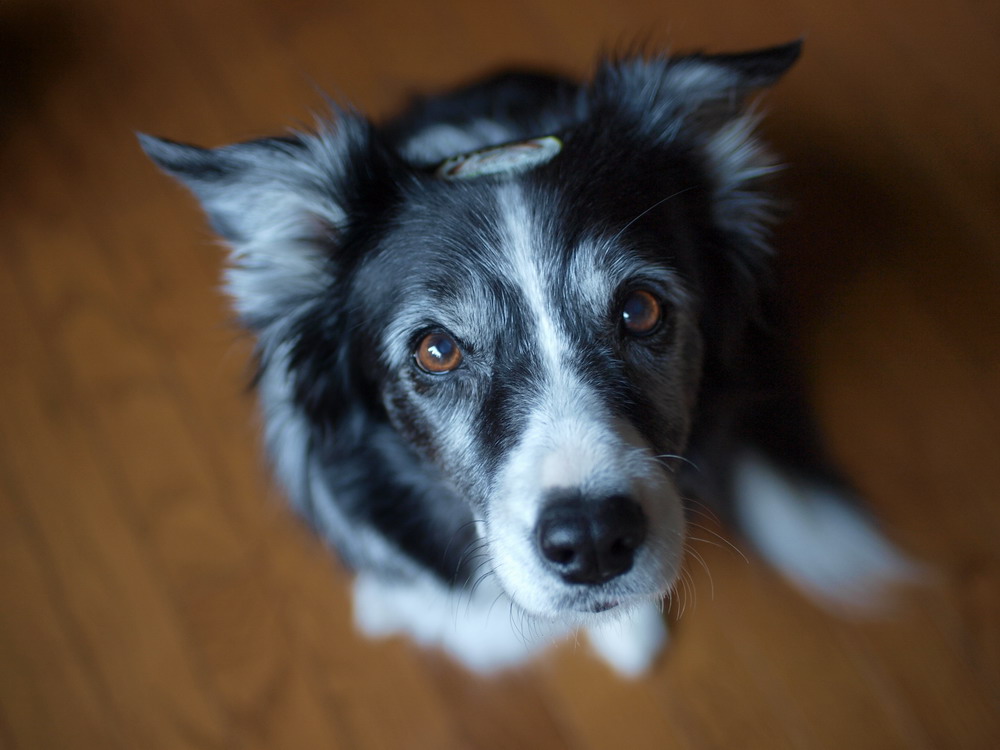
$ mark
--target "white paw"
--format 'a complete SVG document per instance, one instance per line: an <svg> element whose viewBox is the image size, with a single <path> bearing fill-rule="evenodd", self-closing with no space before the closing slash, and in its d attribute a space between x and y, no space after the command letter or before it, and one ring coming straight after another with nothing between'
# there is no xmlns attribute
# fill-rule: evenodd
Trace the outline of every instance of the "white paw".
<svg viewBox="0 0 1000 750"><path fill-rule="evenodd" d="M382 638L404 631L408 617L406 611L418 603L414 601L416 591L413 586L387 583L374 575L361 573L355 577L353 589L353 611L355 624L359 631L371 638Z"/></svg>
<svg viewBox="0 0 1000 750"><path fill-rule="evenodd" d="M736 514L744 530L763 556L794 584L821 604L842 612L859 613L876 610L885 605L894 585L915 582L921 576L921 568L892 545L850 500L825 487L792 479L758 457L749 457L741 463L736 472Z"/></svg>
<svg viewBox="0 0 1000 750"><path fill-rule="evenodd" d="M652 603L644 603L623 618L600 625L587 627L588 640L594 651L622 677L635 678L647 672L664 648L668 639L668 630L659 606Z"/></svg>
<svg viewBox="0 0 1000 750"><path fill-rule="evenodd" d="M378 638L398 634L408 636L423 647L439 648L470 670L482 674L492 673L521 664L569 632L568 628L545 624L520 622L511 612L507 600L484 584L472 599L464 592L456 592L429 578L405 581L386 581L375 575L363 573L356 577L354 587L354 617L358 629L370 637Z"/></svg>

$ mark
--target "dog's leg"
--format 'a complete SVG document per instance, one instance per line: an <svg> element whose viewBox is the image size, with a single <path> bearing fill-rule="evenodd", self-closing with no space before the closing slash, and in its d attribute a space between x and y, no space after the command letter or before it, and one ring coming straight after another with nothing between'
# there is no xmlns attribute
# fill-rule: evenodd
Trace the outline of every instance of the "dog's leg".
<svg viewBox="0 0 1000 750"><path fill-rule="evenodd" d="M749 450L739 455L732 469L733 512L738 525L763 556L797 586L821 604L846 613L867 613L884 605L893 585L917 580L921 569L884 537L851 488L827 458L810 413L797 388L755 406L744 423Z"/></svg>
<svg viewBox="0 0 1000 750"><path fill-rule="evenodd" d="M735 513L741 527L763 556L797 586L822 604L843 610L868 611L878 608L891 586L915 580L919 568L881 534L874 522L845 490L785 472L759 454L746 454L737 466L735 473Z"/></svg>
<svg viewBox="0 0 1000 750"><path fill-rule="evenodd" d="M595 652L621 676L635 678L648 671L665 646L668 638L668 632L662 611L658 605L649 602L641 605L624 618L588 628L587 633L588 639Z"/></svg>

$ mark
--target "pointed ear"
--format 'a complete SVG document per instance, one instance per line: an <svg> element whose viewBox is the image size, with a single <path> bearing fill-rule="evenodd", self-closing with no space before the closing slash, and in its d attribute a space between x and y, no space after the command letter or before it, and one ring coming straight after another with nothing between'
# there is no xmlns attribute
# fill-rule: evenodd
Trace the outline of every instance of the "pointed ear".
<svg viewBox="0 0 1000 750"><path fill-rule="evenodd" d="M595 103L624 115L650 140L666 144L682 141L700 155L713 186L713 210L718 226L738 240L748 259L765 248L772 209L771 195L761 189L760 178L778 169L774 160L754 134L760 116L747 108L747 99L755 90L772 85L793 65L801 53L802 41L745 53L628 59L606 65L596 79L592 96Z"/></svg>
<svg viewBox="0 0 1000 750"><path fill-rule="evenodd" d="M697 55L688 59L696 59L716 65L728 70L739 76L743 86L754 88L771 86L792 67L801 55L803 43L801 39L784 44L762 49L740 53L705 56Z"/></svg>
<svg viewBox="0 0 1000 750"><path fill-rule="evenodd" d="M157 165L190 189L200 201L214 229L232 248L231 267L226 274L227 288L244 323L259 330L327 288L335 273L335 249L347 222L347 212L355 189L356 161L364 159L372 128L362 119L345 117L315 134L265 139L209 149L139 134L140 145Z"/></svg>
<svg viewBox="0 0 1000 750"><path fill-rule="evenodd" d="M797 60L801 52L801 40L787 44L745 53L712 55L696 54L671 57L666 56L626 58L604 64L598 72L592 91L592 102L598 106L610 106L631 114L646 128L651 129L661 138L673 139L683 131L716 129L742 112L748 95L757 89L773 85Z"/></svg>

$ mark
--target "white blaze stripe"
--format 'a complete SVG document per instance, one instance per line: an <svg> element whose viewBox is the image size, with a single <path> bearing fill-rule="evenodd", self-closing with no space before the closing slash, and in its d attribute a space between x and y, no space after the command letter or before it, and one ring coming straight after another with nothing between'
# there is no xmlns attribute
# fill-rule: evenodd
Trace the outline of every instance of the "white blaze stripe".
<svg viewBox="0 0 1000 750"><path fill-rule="evenodd" d="M530 455L542 464L533 466L533 474L540 469L540 489L552 487L581 487L604 464L610 460L609 449L616 442L611 430L600 418L601 410L594 402L593 396L567 365L570 354L570 346L551 305L546 287L546 249L536 246L541 240L533 225L533 219L520 190L515 185L506 185L498 195L509 244L513 279L517 282L527 303L531 319L536 327L536 337L545 372L544 391L525 436Z"/></svg>
<svg viewBox="0 0 1000 750"><path fill-rule="evenodd" d="M538 328L538 341L550 370L554 374L560 372L560 365L566 346L549 308L543 282L543 273L539 265L542 259L533 240L532 219L520 190L514 185L507 185L497 194L510 245L512 269L528 304Z"/></svg>

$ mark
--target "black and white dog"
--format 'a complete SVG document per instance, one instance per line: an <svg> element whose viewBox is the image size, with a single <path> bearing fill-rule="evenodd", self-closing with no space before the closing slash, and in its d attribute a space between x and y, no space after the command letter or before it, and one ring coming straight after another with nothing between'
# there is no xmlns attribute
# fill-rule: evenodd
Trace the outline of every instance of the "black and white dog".
<svg viewBox="0 0 1000 750"><path fill-rule="evenodd" d="M355 619L370 635L404 631L483 672L519 661L538 645L582 626L596 650L624 675L642 672L665 641L661 604L679 575L685 546L685 494L716 504L792 580L827 600L858 600L908 565L873 529L819 446L799 383L776 329L767 240L773 204L761 183L776 167L753 133L758 118L745 104L752 91L773 84L798 58L800 44L741 54L631 57L603 63L587 85L542 74L508 73L443 96L423 99L382 127L348 111L317 131L205 149L141 135L142 145L156 163L191 188L234 253L226 281L240 318L259 337L259 388L275 470L295 506L356 572Z"/></svg>

